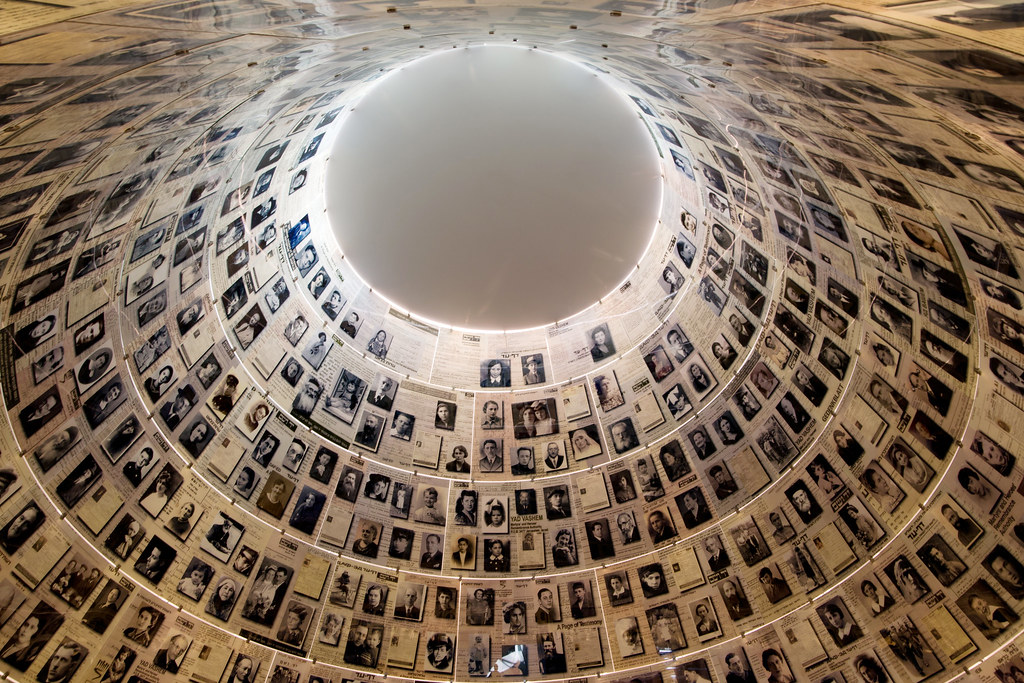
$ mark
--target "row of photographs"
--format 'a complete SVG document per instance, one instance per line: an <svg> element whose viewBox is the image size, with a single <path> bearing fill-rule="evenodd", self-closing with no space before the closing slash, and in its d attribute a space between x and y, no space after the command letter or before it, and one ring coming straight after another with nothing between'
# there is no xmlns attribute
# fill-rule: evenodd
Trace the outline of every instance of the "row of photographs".
<svg viewBox="0 0 1024 683"><path fill-rule="evenodd" d="M627 631L628 631L628 630L627 629ZM625 631L624 632L625 634Z"/></svg>

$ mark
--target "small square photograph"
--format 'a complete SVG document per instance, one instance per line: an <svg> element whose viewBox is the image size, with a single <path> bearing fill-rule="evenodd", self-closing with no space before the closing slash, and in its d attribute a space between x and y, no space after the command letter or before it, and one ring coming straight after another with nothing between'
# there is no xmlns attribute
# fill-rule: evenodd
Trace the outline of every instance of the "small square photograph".
<svg viewBox="0 0 1024 683"><path fill-rule="evenodd" d="M994 640L1019 620L1019 615L1015 612L1011 608L987 582L979 579L956 600L956 604L960 609L971 621L986 639Z"/></svg>
<svg viewBox="0 0 1024 683"><path fill-rule="evenodd" d="M790 522L786 513L780 505L769 512L767 518L771 527L772 537L776 544L781 546L790 541L796 536L796 531Z"/></svg>
<svg viewBox="0 0 1024 683"><path fill-rule="evenodd" d="M372 452L377 452L386 422L386 417L368 411L364 411L360 420L357 433L354 438L355 443L364 448Z"/></svg>
<svg viewBox="0 0 1024 683"><path fill-rule="evenodd" d="M412 501L415 495L416 485L400 482L394 482L390 496L389 515L393 518L404 519L408 519Z"/></svg>
<svg viewBox="0 0 1024 683"><path fill-rule="evenodd" d="M378 372L375 376L371 385L372 388L367 397L367 401L372 405L385 411L390 411L399 385L398 381L383 373Z"/></svg>
<svg viewBox="0 0 1024 683"><path fill-rule="evenodd" d="M159 584L176 557L176 551L167 543L158 537L154 536L143 550L134 567L136 572L155 585Z"/></svg>
<svg viewBox="0 0 1024 683"><path fill-rule="evenodd" d="M54 674L61 676L68 681L72 680L83 661L89 659L89 649L69 637L65 637L42 666L36 678L46 681L56 680ZM16 668L25 662L16 652L4 657L6 661ZM18 645L18 641L12 637L11 644L5 647L5 651L10 651ZM42 631L41 627L36 633L36 637ZM47 636L42 642L48 641L50 636ZM37 650L34 656L39 656ZM46 605L42 601L39 605ZM35 612L29 615L34 616Z"/></svg>
<svg viewBox="0 0 1024 683"><path fill-rule="evenodd" d="M388 503L388 495L391 485L391 478L383 474L374 472L369 474L363 492L364 496L372 500L384 503Z"/></svg>
<svg viewBox="0 0 1024 683"><path fill-rule="evenodd" d="M592 359L595 363L615 355L616 351L607 323L603 323L587 332L587 341Z"/></svg>
<svg viewBox="0 0 1024 683"><path fill-rule="evenodd" d="M454 508L455 512L455 518L454 523L459 526L477 527L479 521L478 506L478 493L474 490L462 489L456 499Z"/></svg>
<svg viewBox="0 0 1024 683"><path fill-rule="evenodd" d="M724 370L730 369L738 356L737 352L726 337L720 334L716 340L712 343L711 348L712 354Z"/></svg>
<svg viewBox="0 0 1024 683"><path fill-rule="evenodd" d="M457 536L453 535L450 542L450 551L451 565L453 569L462 570L475 570L476 566L476 536L473 534L461 534Z"/></svg>
<svg viewBox="0 0 1024 683"><path fill-rule="evenodd" d="M545 442L543 453L544 453L543 462L546 470L552 472L567 469L568 465L568 460L566 457L566 448L564 442L558 441Z"/></svg>
<svg viewBox="0 0 1024 683"><path fill-rule="evenodd" d="M384 635L384 624L361 619L352 619L343 658L344 663L356 666L370 668L375 668L380 655L380 645ZM280 680L291 680L293 674L289 674ZM294 678L299 678L298 674L294 673Z"/></svg>
<svg viewBox="0 0 1024 683"><path fill-rule="evenodd" d="M277 472L270 472L267 481L258 498L256 506L277 519L281 518L295 488L295 484Z"/></svg>
<svg viewBox="0 0 1024 683"><path fill-rule="evenodd" d="M314 458L310 468L309 475L312 479L324 484L328 484L331 478L338 459L338 454L328 449L324 446L320 446Z"/></svg>
<svg viewBox="0 0 1024 683"><path fill-rule="evenodd" d="M603 412L608 412L625 404L625 400L622 395L617 379L613 371L609 371L608 373L595 375L593 379L597 400Z"/></svg>
<svg viewBox="0 0 1024 683"><path fill-rule="evenodd" d="M553 563L556 568L579 565L579 553L575 535L575 530L570 527L562 528L555 532L555 543L552 547L552 553Z"/></svg>
<svg viewBox="0 0 1024 683"><path fill-rule="evenodd" d="M311 279L308 284L308 288L314 299L319 299L331 281L331 278L324 267L321 267Z"/></svg>
<svg viewBox="0 0 1024 683"><path fill-rule="evenodd" d="M711 439L706 429L702 426L698 425L686 435L699 460L704 460L717 452L717 447Z"/></svg>
<svg viewBox="0 0 1024 683"><path fill-rule="evenodd" d="M297 501L289 520L289 526L303 533L313 534L326 501L326 496L315 488L305 485L295 500Z"/></svg>
<svg viewBox="0 0 1024 683"><path fill-rule="evenodd" d="M332 390L325 400L324 410L347 424L352 424L367 388L366 381L346 369L342 369L337 378Z"/></svg>
<svg viewBox="0 0 1024 683"><path fill-rule="evenodd" d="M512 412L515 438L520 439L557 434L559 430L557 415L556 400L551 398L512 404Z"/></svg>
<svg viewBox="0 0 1024 683"><path fill-rule="evenodd" d="M686 458L681 444L678 439L673 439L662 444L659 450L659 459L666 474L670 481L675 482L691 472L691 468Z"/></svg>
<svg viewBox="0 0 1024 683"><path fill-rule="evenodd" d="M934 470L921 457L917 455L905 441L897 437L885 454L885 458L904 482L919 493L924 491L934 476ZM993 504L998 501L998 494L994 498L990 495L990 499Z"/></svg>
<svg viewBox="0 0 1024 683"><path fill-rule="evenodd" d="M522 366L523 380L526 385L540 384L546 382L546 376L543 355L538 353L523 356L521 360Z"/></svg>
<svg viewBox="0 0 1024 683"><path fill-rule="evenodd" d="M154 519L158 517L171 498L180 486L183 481L181 474L169 463L164 465L161 471L140 498L140 506L150 514Z"/></svg>
<svg viewBox="0 0 1024 683"><path fill-rule="evenodd" d="M942 585L948 588L961 576L967 571L967 565L963 562L940 534L935 533L917 550L917 556L925 566Z"/></svg>
<svg viewBox="0 0 1024 683"><path fill-rule="evenodd" d="M480 384L481 388L506 388L511 386L511 362L506 359L492 359L481 362L480 367Z"/></svg>
<svg viewBox="0 0 1024 683"><path fill-rule="evenodd" d="M681 515L684 526L688 529L696 528L712 519L713 515L699 484L675 496L676 503ZM666 537L663 529L655 535L654 525L648 524L652 535L652 539L658 538L655 542L676 536L673 530L671 535ZM663 516L668 517L668 512L666 508Z"/></svg>
<svg viewBox="0 0 1024 683"><path fill-rule="evenodd" d="M393 417L391 429L389 431L389 436L408 442L411 441L413 429L415 424L415 416L401 411L396 410Z"/></svg>
<svg viewBox="0 0 1024 683"><path fill-rule="evenodd" d="M109 346L102 346L84 358L75 366L74 377L80 394L84 394L100 380L108 371L114 367L113 358L113 348ZM143 383L148 395L155 401L163 392L172 379L168 375L165 380L161 374ZM160 372L169 375L173 375L173 366L166 366L170 370ZM63 364L63 351L61 350L61 364ZM46 376L53 372L47 371Z"/></svg>
<svg viewBox="0 0 1024 683"><path fill-rule="evenodd" d="M515 601L513 602L506 602L502 607L502 633L508 635L525 635L527 632L527 623L526 616L527 606L525 601Z"/></svg>
<svg viewBox="0 0 1024 683"><path fill-rule="evenodd" d="M0 609L0 625L6 624L12 615L17 612L26 599L24 592L13 582L9 579L0 580L0 594L6 604ZM110 591L110 580L108 584L100 593L93 605L83 618L83 622L88 626L93 616L98 605L108 606L107 597ZM120 605L119 600L121 590L108 603L113 606L111 617L115 614Z"/></svg>
<svg viewBox="0 0 1024 683"><path fill-rule="evenodd" d="M608 573L604 575L605 587L610 604L615 607L633 603L633 595L631 589L627 572L623 570Z"/></svg>
<svg viewBox="0 0 1024 683"><path fill-rule="evenodd" d="M596 456L601 455L603 451L601 444L600 437L597 425L591 424L580 427L569 432L569 440L572 445L574 458L578 461L584 460Z"/></svg>
<svg viewBox="0 0 1024 683"><path fill-rule="evenodd" d="M660 382L673 372L675 368L663 346L659 345L643 356L644 360L651 374L655 381Z"/></svg>
<svg viewBox="0 0 1024 683"><path fill-rule="evenodd" d="M751 381L763 398L769 398L774 391L779 385L779 380L763 361L759 361L755 366L750 376Z"/></svg>
<svg viewBox="0 0 1024 683"><path fill-rule="evenodd" d="M214 435L214 431L209 422L200 414L193 418L182 431L178 440L186 452L194 458L198 458L213 439Z"/></svg>
<svg viewBox="0 0 1024 683"><path fill-rule="evenodd" d="M717 499L721 501L739 491L739 486L729 470L727 463L723 460L709 468L708 473L712 480L712 485Z"/></svg>
<svg viewBox="0 0 1024 683"><path fill-rule="evenodd" d="M346 619L340 612L324 612L317 634L317 642L330 646L335 647L339 645L341 635Z"/></svg>
<svg viewBox="0 0 1024 683"><path fill-rule="evenodd" d="M918 571L907 557L903 555L899 555L888 565L884 569L885 574L907 603L913 604L932 591Z"/></svg>
<svg viewBox="0 0 1024 683"><path fill-rule="evenodd" d="M329 604L349 608L354 608L356 597L362 581L362 574L358 571L346 569L339 566L335 574L328 596Z"/></svg>
<svg viewBox="0 0 1024 683"><path fill-rule="evenodd" d="M700 282L698 289L700 296L709 306L716 316L720 316L728 299L728 294L709 276L704 277ZM728 271L721 268L731 265L731 261L717 259L712 264L713 272L724 278ZM717 255L712 249L709 253L709 260ZM732 281L734 285L740 278L734 277Z"/></svg>
<svg viewBox="0 0 1024 683"><path fill-rule="evenodd" d="M615 554L611 538L611 533L609 527L608 519L596 519L584 523L590 554L592 559L597 560L614 557Z"/></svg>
<svg viewBox="0 0 1024 683"><path fill-rule="evenodd" d="M828 390L827 385L823 382L804 364L800 363L794 371L792 379L793 384L797 386L802 394L816 407L820 406Z"/></svg>
<svg viewBox="0 0 1024 683"><path fill-rule="evenodd" d="M678 325L674 325L669 330L666 336L666 350L673 362L680 364L684 362L694 350L694 346L688 337Z"/></svg>
<svg viewBox="0 0 1024 683"><path fill-rule="evenodd" d="M529 673L528 649L526 645L501 645L501 657L495 662L494 667L498 674L509 677L525 678Z"/></svg>
<svg viewBox="0 0 1024 683"><path fill-rule="evenodd" d="M396 600L393 615L396 619L416 621L423 621L423 608L427 591L426 584L403 581L399 582L396 592Z"/></svg>
<svg viewBox="0 0 1024 683"><path fill-rule="evenodd" d="M94 429L98 427L128 399L120 373L108 381L82 402L82 409L87 422ZM34 424L33 420L38 419L41 411L37 409L26 415L27 419L23 420L23 426L27 437L29 434L29 426ZM49 404L45 403L39 407L45 409Z"/></svg>
<svg viewBox="0 0 1024 683"><path fill-rule="evenodd" d="M491 671L490 640L490 636L486 634L474 634L469 636L471 643L469 650L467 662L467 672L469 676L487 676Z"/></svg>
<svg viewBox="0 0 1024 683"><path fill-rule="evenodd" d="M775 604L784 599L790 596L792 592L788 583L783 576L779 567L777 564L769 564L762 567L758 573L758 580L766 597L771 604Z"/></svg>
<svg viewBox="0 0 1024 683"><path fill-rule="evenodd" d="M253 467L247 465L243 465L236 476L232 489L236 493L244 500L249 500L252 494L263 478Z"/></svg>
<svg viewBox="0 0 1024 683"><path fill-rule="evenodd" d="M609 473L609 478L612 488L613 494L617 503L621 504L636 499L637 495L632 474L628 469L615 472Z"/></svg>
<svg viewBox="0 0 1024 683"><path fill-rule="evenodd" d="M287 469L294 473L298 473L305 458L308 448L305 442L298 439L293 439L289 444L281 464Z"/></svg>
<svg viewBox="0 0 1024 683"><path fill-rule="evenodd" d="M805 525L809 524L822 514L822 509L810 491L806 483L802 480L798 480L785 490L786 495L801 520Z"/></svg>
<svg viewBox="0 0 1024 683"><path fill-rule="evenodd" d="M381 537L382 528L382 524L366 519L357 519L353 536L355 539L352 546L352 552L365 557L376 558L378 553L379 547L378 543Z"/></svg>
<svg viewBox="0 0 1024 683"><path fill-rule="evenodd" d="M239 420L234 424L250 442L254 442L256 437L269 420L272 410L271 405L261 396L255 393L245 405Z"/></svg>
<svg viewBox="0 0 1024 683"><path fill-rule="evenodd" d="M746 594L741 581L734 578L727 578L717 583L720 594L725 605L729 616L734 621L738 621L752 615L753 609Z"/></svg>
<svg viewBox="0 0 1024 683"><path fill-rule="evenodd" d="M302 352L301 356L315 371L319 369L329 352L331 347L326 332L320 331L316 336L311 339Z"/></svg>
<svg viewBox="0 0 1024 683"><path fill-rule="evenodd" d="M654 464L653 456L647 454L638 456L635 460L634 465L637 476L637 482L645 502L652 502L664 496L665 492L661 479Z"/></svg>
<svg viewBox="0 0 1024 683"><path fill-rule="evenodd" d="M891 622L884 628L880 630L880 635L889 646L891 651L904 665L908 670L912 669L919 673L921 680L929 678L943 670L944 668L935 651L917 628L909 616L902 616Z"/></svg>
<svg viewBox="0 0 1024 683"><path fill-rule="evenodd" d="M852 496L838 511L840 517L861 545L867 550L871 549L885 537L885 533L868 511L870 509L856 496Z"/></svg>
<svg viewBox="0 0 1024 683"><path fill-rule="evenodd" d="M835 597L815 608L825 628L838 648L845 648L863 636L863 632L855 621L841 597Z"/></svg>
<svg viewBox="0 0 1024 683"><path fill-rule="evenodd" d="M455 633L433 633L426 642L426 648L427 652L425 670L431 672L452 674L455 657Z"/></svg>
<svg viewBox="0 0 1024 683"><path fill-rule="evenodd" d="M494 589L490 588L485 589L477 586L471 594L466 590L466 624L473 626L490 626L494 624Z"/></svg>
<svg viewBox="0 0 1024 683"><path fill-rule="evenodd" d="M288 645L301 648L304 643L310 624L314 621L316 610L302 604L295 600L290 600L284 610L284 617L276 633L276 639Z"/></svg>
<svg viewBox="0 0 1024 683"><path fill-rule="evenodd" d="M538 514L537 497L535 489L529 488L527 489L517 489L515 493L515 512L516 516L533 515Z"/></svg>
<svg viewBox="0 0 1024 683"><path fill-rule="evenodd" d="M654 642L655 647L659 654L665 654L685 648L687 643L679 617L677 606L671 602L664 605L648 609L645 614Z"/></svg>
<svg viewBox="0 0 1024 683"><path fill-rule="evenodd" d="M390 347L394 339L393 335L389 335L384 329L379 329L366 347L367 351L379 361L385 360Z"/></svg>
<svg viewBox="0 0 1024 683"><path fill-rule="evenodd" d="M545 504L545 513L548 520L554 520L567 519L572 516L568 487L564 484L545 487L543 489Z"/></svg>
<svg viewBox="0 0 1024 683"><path fill-rule="evenodd" d="M491 496L486 499L482 506L482 513L483 529L484 533L498 534L499 533L503 534L508 533L509 526L508 519L508 498L505 496Z"/></svg>
<svg viewBox="0 0 1024 683"><path fill-rule="evenodd" d="M795 444L775 417L771 417L765 423L761 431L756 435L755 440L769 462L780 471L786 466L797 456L799 452Z"/></svg>
<svg viewBox="0 0 1024 683"><path fill-rule="evenodd" d="M200 544L201 548L215 557L222 562L227 563L245 531L244 526L223 512L219 512L205 534Z"/></svg>
<svg viewBox="0 0 1024 683"><path fill-rule="evenodd" d="M257 303L238 320L233 327L233 331L239 344L242 349L247 349L268 325L267 319Z"/></svg>
<svg viewBox="0 0 1024 683"><path fill-rule="evenodd" d="M698 353L685 367L683 373L689 383L689 387L693 392L694 399L698 401L708 394L717 384L717 380L714 374L710 370Z"/></svg>
<svg viewBox="0 0 1024 683"><path fill-rule="evenodd" d="M482 409L482 416L480 424L481 428L485 430L496 430L504 428L504 411L503 404L493 400L488 400L484 402Z"/></svg>
<svg viewBox="0 0 1024 683"><path fill-rule="evenodd" d="M681 383L677 383L663 394L662 397L672 417L679 420L691 412L693 407Z"/></svg>
<svg viewBox="0 0 1024 683"><path fill-rule="evenodd" d="M614 627L616 639L618 645L620 657L625 658L644 654L644 648L637 619L634 617L621 617L616 620Z"/></svg>
<svg viewBox="0 0 1024 683"><path fill-rule="evenodd" d="M331 321L335 321L347 302L337 287L334 287L331 291L327 298L321 303L321 308Z"/></svg>
<svg viewBox="0 0 1024 683"><path fill-rule="evenodd" d="M918 443L939 460L944 460L954 443L954 437L943 429L938 423L925 413L919 410L911 420L908 431Z"/></svg>
<svg viewBox="0 0 1024 683"><path fill-rule="evenodd" d="M731 412L727 410L715 419L712 425L721 443L726 446L729 446L739 442L743 438L744 434L737 421Z"/></svg>
<svg viewBox="0 0 1024 683"><path fill-rule="evenodd" d="M700 643L722 636L722 630L711 598L705 598L690 603L689 607L696 629Z"/></svg>
<svg viewBox="0 0 1024 683"><path fill-rule="evenodd" d="M753 566L770 556L771 552L755 522L751 517L738 524L730 529L730 534L747 566Z"/></svg>
<svg viewBox="0 0 1024 683"><path fill-rule="evenodd" d="M596 617L596 611L590 580L578 580L566 584L570 598L570 611L573 619L581 619ZM543 605L543 598L541 602Z"/></svg>
<svg viewBox="0 0 1024 683"><path fill-rule="evenodd" d="M626 417L611 424L608 431L610 440L614 449L617 454L623 454L640 446L640 442L631 418Z"/></svg>
<svg viewBox="0 0 1024 683"><path fill-rule="evenodd" d="M68 509L73 508L85 495L94 484L99 481L102 476L102 471L92 455L87 455L82 460L56 487L56 492L58 496Z"/></svg>
<svg viewBox="0 0 1024 683"><path fill-rule="evenodd" d="M199 600L205 592L214 574L214 570L209 564L197 557L193 557L182 576L177 586L177 591L195 601Z"/></svg>
<svg viewBox="0 0 1024 683"><path fill-rule="evenodd" d="M983 562L983 566L1009 594L1013 598L1018 600L1024 597L1024 565L1014 557L1013 553L1003 545L999 544L987 555Z"/></svg>
<svg viewBox="0 0 1024 683"><path fill-rule="evenodd" d="M51 592L62 599L72 607L78 609L87 600L102 577L100 569L91 565L91 561L76 552L73 558L69 560L59 575L55 578L50 587ZM12 590L9 594L12 600L18 595Z"/></svg>
<svg viewBox="0 0 1024 683"><path fill-rule="evenodd" d="M669 590L663 566L659 563L652 563L641 567L637 570L640 582L640 586L645 599L649 599L668 594Z"/></svg>
<svg viewBox="0 0 1024 683"><path fill-rule="evenodd" d="M449 401L438 401L436 407L434 424L435 428L450 431L455 430L455 422L457 411L457 405Z"/></svg>
<svg viewBox="0 0 1024 683"><path fill-rule="evenodd" d="M435 618L450 620L456 619L456 609L458 594L458 589L451 587L439 586L435 592L435 601L433 609Z"/></svg>
<svg viewBox="0 0 1024 683"><path fill-rule="evenodd" d="M872 459L859 477L861 483L883 511L890 512L896 509L905 496L904 492L884 470L877 460Z"/></svg>
<svg viewBox="0 0 1024 683"><path fill-rule="evenodd" d="M70 426L58 431L41 443L33 453L34 457L40 468L44 473L60 462L73 447L78 443L81 434L78 427ZM8 484L8 492L13 493L17 488Z"/></svg>

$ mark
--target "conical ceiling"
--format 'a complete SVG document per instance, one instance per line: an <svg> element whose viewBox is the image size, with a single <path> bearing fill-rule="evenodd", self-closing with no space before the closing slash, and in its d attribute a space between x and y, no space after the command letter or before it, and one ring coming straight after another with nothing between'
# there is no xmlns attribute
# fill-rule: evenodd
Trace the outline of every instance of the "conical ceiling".
<svg viewBox="0 0 1024 683"><path fill-rule="evenodd" d="M1024 587L1020 410L1024 409L1020 260L1024 225L1022 61L1019 6L924 2L888 8L645 2L558 5L196 2L10 10L0 51L1 387L11 429L0 430L0 669L20 681L277 681L563 679L658 682L1012 680L1024 670L1020 649ZM637 229L628 254L603 246L576 223L529 239L542 252L573 234L579 245L565 271L532 272L510 226L483 221L477 230L498 252L491 275L529 280L555 302L597 267L623 270L567 318L538 324L520 317L539 296L466 280L459 293L464 309L500 314L496 326L404 307L348 256L329 165L356 150L344 134L380 81L426 56L497 47L574 63L612 90L658 154L656 226ZM396 240L452 237L425 217L394 232L355 230L387 268ZM407 147L446 155L436 174L475 157L430 128ZM390 210L439 191L433 176L376 190ZM469 266L454 254L443 275L399 273L429 291ZM508 151L528 163L556 150L527 141ZM545 189L579 201L572 178ZM611 120L597 133L620 143L627 134ZM393 114L392 126L423 113L410 107Z"/></svg>

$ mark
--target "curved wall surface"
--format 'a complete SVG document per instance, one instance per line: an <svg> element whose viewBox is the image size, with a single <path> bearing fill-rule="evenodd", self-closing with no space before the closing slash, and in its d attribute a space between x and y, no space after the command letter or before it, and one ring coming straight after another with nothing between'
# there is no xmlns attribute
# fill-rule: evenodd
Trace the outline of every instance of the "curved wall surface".
<svg viewBox="0 0 1024 683"><path fill-rule="evenodd" d="M659 682L1023 680L1024 568L1020 410L1024 410L1024 250L1024 61L1002 48L1020 45L1019 7L923 3L892 9L624 2L562 4L328 3L196 1L18 14L0 46L0 382L7 417L0 438L0 670L19 681L275 681L557 679ZM328 160L347 151L341 131L375 81L429 53L509 45L572 60L618 91L657 148L661 189L656 228L636 229L637 265L581 237L570 268L531 270L514 229L482 223L503 276L548 282L552 300L587 276L586 263L618 263L629 278L579 313L546 326L499 333L443 325L391 303L359 278L333 232ZM479 282L464 282L478 311L511 299ZM400 206L433 185L403 181L379 200ZM398 237L382 231L376 247L385 265ZM533 246L564 245L557 224ZM408 151L447 148L428 133ZM549 158L524 140L516 156ZM403 233L421 240L430 216ZM550 193L575 194L569 177Z"/></svg>

